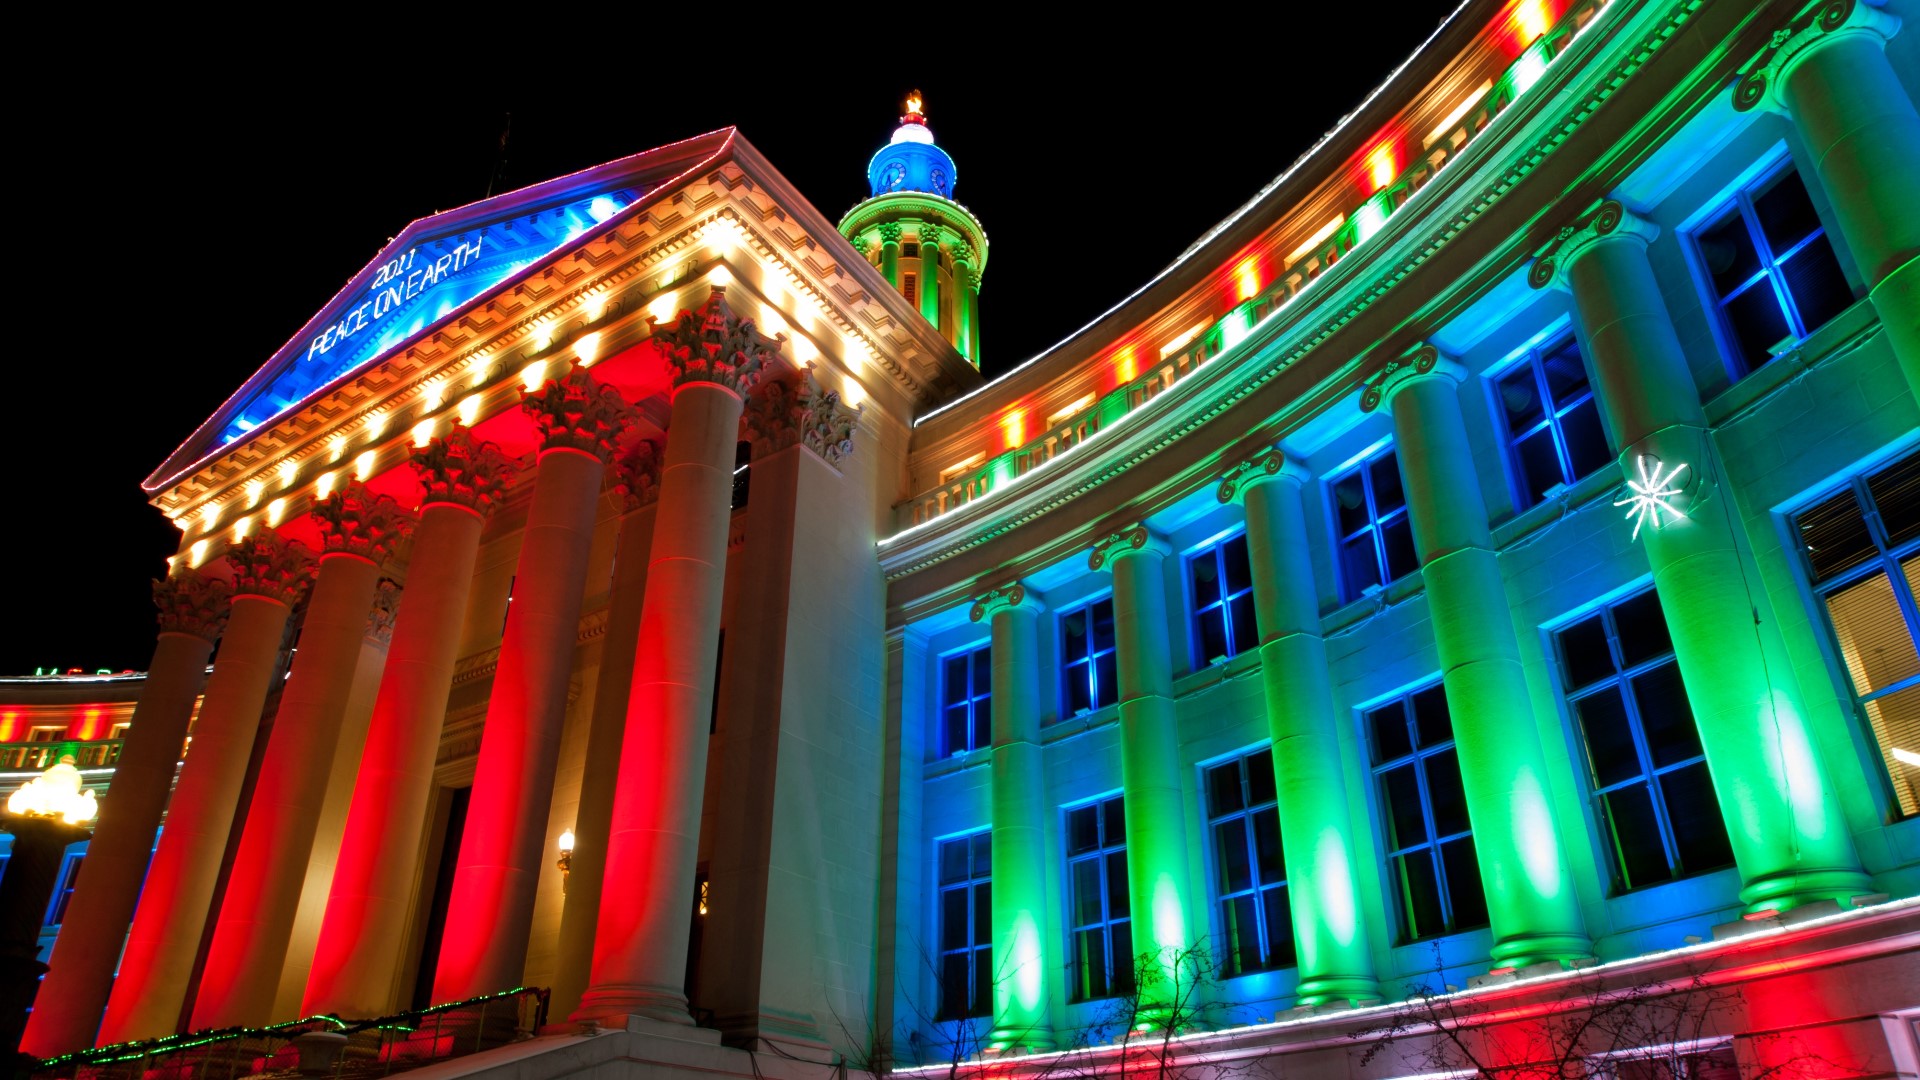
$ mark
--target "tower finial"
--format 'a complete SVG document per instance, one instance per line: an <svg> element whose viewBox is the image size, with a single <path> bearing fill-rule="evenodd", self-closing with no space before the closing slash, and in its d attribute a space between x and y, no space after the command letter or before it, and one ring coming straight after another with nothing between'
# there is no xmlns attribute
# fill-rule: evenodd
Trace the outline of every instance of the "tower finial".
<svg viewBox="0 0 1920 1080"><path fill-rule="evenodd" d="M925 124L926 120L923 111L923 94L917 89L910 91L905 101L906 114L901 117L901 123L912 123Z"/></svg>

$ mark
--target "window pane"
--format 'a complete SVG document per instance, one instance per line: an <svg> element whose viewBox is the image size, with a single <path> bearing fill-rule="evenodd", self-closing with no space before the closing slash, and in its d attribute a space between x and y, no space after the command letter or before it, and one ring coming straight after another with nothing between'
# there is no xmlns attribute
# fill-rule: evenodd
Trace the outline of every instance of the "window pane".
<svg viewBox="0 0 1920 1080"><path fill-rule="evenodd" d="M1257 647L1259 640L1253 596L1249 590L1242 593L1229 602L1228 610L1231 617L1232 648L1236 651L1244 651Z"/></svg>
<svg viewBox="0 0 1920 1080"><path fill-rule="evenodd" d="M1126 918L1130 913L1129 885L1125 852L1113 852L1105 856L1108 919Z"/></svg>
<svg viewBox="0 0 1920 1080"><path fill-rule="evenodd" d="M1254 895L1244 895L1222 900L1221 910L1229 971L1236 973L1259 969L1262 965L1262 959L1257 920L1258 901Z"/></svg>
<svg viewBox="0 0 1920 1080"><path fill-rule="evenodd" d="M991 676L992 668L990 647L975 650L972 654L972 692L975 697L983 697L991 693L992 681Z"/></svg>
<svg viewBox="0 0 1920 1080"><path fill-rule="evenodd" d="M1561 418L1561 427L1574 479L1584 478L1608 463L1613 457L1607 444L1596 400L1590 398L1572 409Z"/></svg>
<svg viewBox="0 0 1920 1080"><path fill-rule="evenodd" d="M1632 679L1633 692L1649 754L1656 768L1662 768L1702 754L1697 730L1677 664L1667 663Z"/></svg>
<svg viewBox="0 0 1920 1080"><path fill-rule="evenodd" d="M1373 736L1373 760L1376 765L1404 756L1412 751L1411 737L1408 726L1405 705L1399 702L1374 710L1367 715Z"/></svg>
<svg viewBox="0 0 1920 1080"><path fill-rule="evenodd" d="M1868 485L1890 544L1897 547L1920 534L1920 453L1900 460L1869 479Z"/></svg>
<svg viewBox="0 0 1920 1080"><path fill-rule="evenodd" d="M1557 348L1541 358L1541 367L1556 407L1563 407L1572 400L1585 394L1588 389L1587 373L1575 339L1569 338Z"/></svg>
<svg viewBox="0 0 1920 1080"><path fill-rule="evenodd" d="M991 697L984 697L977 700L974 704L973 731L973 747L979 748L991 745L992 739L991 730Z"/></svg>
<svg viewBox="0 0 1920 1080"><path fill-rule="evenodd" d="M968 944L967 936L970 924L968 908L968 890L964 888L954 888L941 892L941 909L940 932L941 948L943 952L965 948Z"/></svg>
<svg viewBox="0 0 1920 1080"><path fill-rule="evenodd" d="M1674 650L1657 592L1648 590L1617 604L1612 610L1623 662L1630 668Z"/></svg>
<svg viewBox="0 0 1920 1080"><path fill-rule="evenodd" d="M1603 616L1597 613L1585 620L1559 631L1556 636L1560 647L1567 688L1575 690L1615 674L1616 669L1610 650Z"/></svg>
<svg viewBox="0 0 1920 1080"><path fill-rule="evenodd" d="M1732 855L1724 824L1713 792L1707 764L1703 761L1663 775L1660 779L1662 795L1673 830L1681 869L1688 873L1695 873L1731 863Z"/></svg>
<svg viewBox="0 0 1920 1080"><path fill-rule="evenodd" d="M1785 285L1797 308L1804 329L1809 335L1853 303L1853 296L1826 237L1821 235L1786 260L1781 269Z"/></svg>
<svg viewBox="0 0 1920 1080"><path fill-rule="evenodd" d="M1358 536L1344 541L1341 546L1343 596L1348 600L1357 599L1368 587L1381 584L1378 561L1372 532L1365 532Z"/></svg>
<svg viewBox="0 0 1920 1080"><path fill-rule="evenodd" d="M1118 796L1105 800L1100 806L1104 826L1103 838L1105 846L1117 846L1125 843L1125 824L1124 799Z"/></svg>
<svg viewBox="0 0 1920 1080"><path fill-rule="evenodd" d="M963 654L946 658L944 665L943 692L942 702L949 705L966 700L968 693L968 663L967 656Z"/></svg>
<svg viewBox="0 0 1920 1080"><path fill-rule="evenodd" d="M1117 702L1118 692L1117 665L1117 654L1111 650L1096 658L1094 662L1096 701L1096 707L1103 707Z"/></svg>
<svg viewBox="0 0 1920 1080"><path fill-rule="evenodd" d="M991 888L990 882L973 885L972 894L973 918L972 945L990 944L993 938Z"/></svg>
<svg viewBox="0 0 1920 1080"><path fill-rule="evenodd" d="M1450 741L1453 737L1450 715L1443 685L1437 684L1412 695L1411 702L1419 744L1422 748L1428 748Z"/></svg>
<svg viewBox="0 0 1920 1080"><path fill-rule="evenodd" d="M1093 850L1099 846L1097 810L1096 806L1084 806L1070 810L1068 814L1068 849L1070 854L1078 854Z"/></svg>
<svg viewBox="0 0 1920 1080"><path fill-rule="evenodd" d="M970 956L966 953L943 955L941 966L941 1015L951 1018L959 1018L970 1012L969 974Z"/></svg>
<svg viewBox="0 0 1920 1080"><path fill-rule="evenodd" d="M1746 224L1736 207L1729 211L1722 220L1699 235L1698 248L1718 294L1724 296L1759 272L1760 262Z"/></svg>
<svg viewBox="0 0 1920 1080"><path fill-rule="evenodd" d="M967 861L967 842L963 840L948 842L944 842L939 845L940 879L942 884L949 884L965 880L969 877Z"/></svg>
<svg viewBox="0 0 1920 1080"><path fill-rule="evenodd" d="M1538 424L1545 414L1538 386L1538 379L1531 363L1521 365L1497 382L1497 394L1509 434L1524 433Z"/></svg>
<svg viewBox="0 0 1920 1080"><path fill-rule="evenodd" d="M1753 199L1754 210L1770 248L1777 254L1787 251L1821 227L1819 220L1803 183L1796 172L1788 171L1763 193Z"/></svg>
<svg viewBox="0 0 1920 1080"><path fill-rule="evenodd" d="M1447 880L1448 894L1452 909L1452 929L1457 930L1487 925L1488 915L1472 837L1463 837L1441 845L1441 856Z"/></svg>
<svg viewBox="0 0 1920 1080"><path fill-rule="evenodd" d="M1444 836L1468 831L1470 827L1457 758L1454 750L1448 748L1425 759L1426 776L1436 836Z"/></svg>
<svg viewBox="0 0 1920 1080"><path fill-rule="evenodd" d="M1431 852L1426 848L1392 860L1393 870L1401 896L1404 936L1411 939L1437 934L1443 929L1438 882Z"/></svg>
<svg viewBox="0 0 1920 1080"><path fill-rule="evenodd" d="M1920 684L1862 704L1862 708L1881 751L1902 813L1909 816L1920 813L1920 767L1901 762L1889 752L1896 747L1911 751L1920 746Z"/></svg>
<svg viewBox="0 0 1920 1080"><path fill-rule="evenodd" d="M1207 777L1210 817L1232 813L1243 808L1239 762L1231 762L1207 770Z"/></svg>
<svg viewBox="0 0 1920 1080"><path fill-rule="evenodd" d="M1223 608L1216 606L1196 613L1195 619L1197 655L1196 659L1201 666L1231 656L1227 637L1226 622L1227 611Z"/></svg>
<svg viewBox="0 0 1920 1080"><path fill-rule="evenodd" d="M1404 516L1383 527L1382 533L1385 549L1388 580L1397 580L1419 569L1409 517Z"/></svg>
<svg viewBox="0 0 1920 1080"><path fill-rule="evenodd" d="M1876 550L1855 494L1849 487L1801 514L1798 523L1800 536L1817 580L1824 580L1873 556Z"/></svg>
<svg viewBox="0 0 1920 1080"><path fill-rule="evenodd" d="M1276 780L1270 749L1263 749L1247 756L1245 760L1246 766L1250 804L1257 805L1273 802L1276 797Z"/></svg>
<svg viewBox="0 0 1920 1080"><path fill-rule="evenodd" d="M943 728L944 752L949 755L965 751L968 747L969 715L966 705L962 704L945 710Z"/></svg>
<svg viewBox="0 0 1920 1080"><path fill-rule="evenodd" d="M1065 701L1063 706L1066 715L1071 716L1088 711L1092 708L1092 691L1090 680L1093 666L1089 663L1081 663L1064 668L1063 683Z"/></svg>
<svg viewBox="0 0 1920 1080"><path fill-rule="evenodd" d="M1772 347L1791 337L1792 333L1774 290L1766 280L1762 280L1726 303L1725 309L1737 352L1749 368L1757 368L1771 358Z"/></svg>
<svg viewBox="0 0 1920 1080"><path fill-rule="evenodd" d="M1085 607L1062 615L1062 627L1065 651L1069 659L1084 657L1088 652L1087 629L1089 613Z"/></svg>
<svg viewBox="0 0 1920 1080"><path fill-rule="evenodd" d="M1095 650L1111 650L1115 647L1114 611L1111 599L1099 601L1091 606L1092 620L1092 641Z"/></svg>
<svg viewBox="0 0 1920 1080"><path fill-rule="evenodd" d="M1116 922L1111 927L1112 985L1116 993L1127 993L1133 989L1135 982L1135 969L1137 957L1131 941L1129 922Z"/></svg>
<svg viewBox="0 0 1920 1080"><path fill-rule="evenodd" d="M1100 876L1101 861L1096 857L1076 861L1071 864L1073 909L1073 921L1076 926L1085 926L1104 922L1103 883Z"/></svg>
<svg viewBox="0 0 1920 1080"><path fill-rule="evenodd" d="M1083 1000L1105 997L1108 993L1106 942L1105 930L1096 929L1075 932L1075 966L1078 973L1078 999Z"/></svg>
<svg viewBox="0 0 1920 1080"><path fill-rule="evenodd" d="M1217 888L1220 893L1240 892L1252 888L1251 867L1247 848L1246 825L1243 818L1237 817L1213 826L1217 868Z"/></svg>
<svg viewBox="0 0 1920 1080"><path fill-rule="evenodd" d="M1399 849L1423 842L1428 838L1421 804L1418 780L1412 762L1388 771L1382 775L1382 789L1389 832L1388 842L1391 849Z"/></svg>
<svg viewBox="0 0 1920 1080"><path fill-rule="evenodd" d="M1215 552L1207 551L1196 556L1189 561L1191 587L1193 592L1192 601L1196 609L1217 602L1220 597L1220 582Z"/></svg>
<svg viewBox="0 0 1920 1080"><path fill-rule="evenodd" d="M1524 506L1530 506L1539 502L1549 488L1564 481L1552 429L1544 428L1520 441L1513 449Z"/></svg>
<svg viewBox="0 0 1920 1080"><path fill-rule="evenodd" d="M1264 890L1262 894L1263 911L1267 944L1266 967L1290 966L1295 962L1295 954L1288 888L1283 887Z"/></svg>
<svg viewBox="0 0 1920 1080"><path fill-rule="evenodd" d="M990 948L984 948L973 951L974 962L973 967L974 980L969 1015L973 1017L982 1017L991 1015L992 1007L992 995L994 980L992 966L992 952Z"/></svg>
<svg viewBox="0 0 1920 1080"><path fill-rule="evenodd" d="M1270 808L1253 813L1253 827L1258 877L1261 884L1274 884L1285 880L1283 849L1276 808Z"/></svg>
<svg viewBox="0 0 1920 1080"><path fill-rule="evenodd" d="M1375 514L1379 517L1384 517L1405 506L1405 501L1400 474L1397 467L1397 454L1390 452L1368 464L1369 477L1372 487Z"/></svg>
<svg viewBox="0 0 1920 1080"><path fill-rule="evenodd" d="M1251 585L1250 566L1246 536L1241 534L1225 542L1222 546L1222 557L1225 567L1226 590L1230 593L1236 593L1249 589Z"/></svg>
<svg viewBox="0 0 1920 1080"><path fill-rule="evenodd" d="M1858 583L1830 595L1826 599L1841 654L1857 693L1863 696L1885 688L1920 671L1920 654L1916 653L1914 637L1898 607L1892 581L1885 572L1877 572Z"/></svg>
<svg viewBox="0 0 1920 1080"><path fill-rule="evenodd" d="M972 859L972 876L977 877L988 877L991 873L991 831L983 831L975 834L971 839Z"/></svg>
<svg viewBox="0 0 1920 1080"><path fill-rule="evenodd" d="M1644 784L1633 784L1602 795L1601 803L1605 827L1614 853L1619 887L1625 891L1668 879L1671 873L1649 787Z"/></svg>
<svg viewBox="0 0 1920 1080"><path fill-rule="evenodd" d="M1573 705L1585 739L1595 786L1607 787L1641 775L1642 769L1618 686L1609 686L1579 700Z"/></svg>
<svg viewBox="0 0 1920 1080"><path fill-rule="evenodd" d="M1364 482L1358 470L1338 479L1333 485L1332 495L1340 536L1349 536L1369 523L1370 519L1365 499Z"/></svg>

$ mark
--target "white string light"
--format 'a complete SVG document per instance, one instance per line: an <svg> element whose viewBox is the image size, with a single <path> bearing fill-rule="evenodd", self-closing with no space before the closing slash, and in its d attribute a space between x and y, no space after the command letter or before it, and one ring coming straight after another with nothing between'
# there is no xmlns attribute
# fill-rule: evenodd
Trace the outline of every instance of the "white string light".
<svg viewBox="0 0 1920 1080"><path fill-rule="evenodd" d="M1628 507L1626 516L1634 525L1631 539L1636 539L1643 525L1649 524L1659 529L1665 522L1660 515L1672 515L1668 520L1676 520L1687 515L1672 501L1684 494L1677 483L1689 467L1683 462L1669 470L1654 455L1640 454L1636 462L1637 479L1628 479L1627 484L1630 494L1613 502L1614 507Z"/></svg>

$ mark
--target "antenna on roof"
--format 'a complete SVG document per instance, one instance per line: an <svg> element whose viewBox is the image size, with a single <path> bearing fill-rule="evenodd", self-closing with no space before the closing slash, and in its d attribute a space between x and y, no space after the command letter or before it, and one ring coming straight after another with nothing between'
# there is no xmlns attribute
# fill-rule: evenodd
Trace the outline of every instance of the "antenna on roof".
<svg viewBox="0 0 1920 1080"><path fill-rule="evenodd" d="M511 132L511 111L504 114L502 131L499 136L495 164L488 181L485 197L491 197L496 187L504 182L506 174L507 159L507 149Z"/></svg>

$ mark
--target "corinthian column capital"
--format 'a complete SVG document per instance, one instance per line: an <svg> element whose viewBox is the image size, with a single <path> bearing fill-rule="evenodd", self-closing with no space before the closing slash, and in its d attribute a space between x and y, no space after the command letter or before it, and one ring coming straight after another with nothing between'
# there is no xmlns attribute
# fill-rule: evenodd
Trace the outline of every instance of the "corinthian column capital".
<svg viewBox="0 0 1920 1080"><path fill-rule="evenodd" d="M218 638L226 620L232 590L226 583L190 568L181 568L166 578L153 581L153 598L158 610L158 622L161 633L185 633L211 642Z"/></svg>
<svg viewBox="0 0 1920 1080"><path fill-rule="evenodd" d="M654 440L640 437L627 446L614 461L616 476L616 488L623 497L630 511L657 501L663 461L663 448Z"/></svg>
<svg viewBox="0 0 1920 1080"><path fill-rule="evenodd" d="M1166 543L1153 535L1144 524L1137 524L1117 531L1095 543L1089 557L1088 566L1091 571L1107 570L1123 558L1139 554L1154 554L1164 556L1169 551Z"/></svg>
<svg viewBox="0 0 1920 1080"><path fill-rule="evenodd" d="M563 376L549 379L536 391L523 391L521 408L542 432L541 450L568 448L596 455L604 462L610 460L619 437L635 412L614 387L593 379L583 365L574 362Z"/></svg>
<svg viewBox="0 0 1920 1080"><path fill-rule="evenodd" d="M1229 469L1223 474L1217 493L1218 501L1224 504L1235 502L1244 496L1245 492L1257 484L1273 480L1286 480L1298 485L1303 484L1310 475L1304 466L1288 457L1278 448L1268 448L1250 457Z"/></svg>
<svg viewBox="0 0 1920 1080"><path fill-rule="evenodd" d="M883 244L899 244L902 233L902 225L897 222L884 222L877 226L880 237Z"/></svg>
<svg viewBox="0 0 1920 1080"><path fill-rule="evenodd" d="M410 462L426 489L422 504L449 503L469 508L484 517L501 497L514 478L514 465L497 444L475 438L469 428L455 421L446 435L433 438L423 447L411 450Z"/></svg>
<svg viewBox="0 0 1920 1080"><path fill-rule="evenodd" d="M359 556L377 564L385 561L410 531L414 519L391 496L373 493L360 482L355 481L332 493L312 511L322 535L324 554L343 553Z"/></svg>
<svg viewBox="0 0 1920 1080"><path fill-rule="evenodd" d="M1607 199L1599 202L1561 228L1554 238L1536 258L1528 273L1529 283L1535 290L1550 287L1567 288L1567 272L1579 256L1603 240L1614 239L1633 240L1645 245L1658 236L1658 227L1627 210L1617 200Z"/></svg>
<svg viewBox="0 0 1920 1080"><path fill-rule="evenodd" d="M854 451L852 435L863 408L846 408L838 392L822 388L813 375L813 364L809 362L804 371L791 376L770 379L746 402L745 419L749 429L763 440L769 453L801 442L831 465L837 466Z"/></svg>
<svg viewBox="0 0 1920 1080"><path fill-rule="evenodd" d="M233 574L234 595L254 595L277 601L290 608L295 607L311 583L314 572L313 554L304 544L284 539L275 530L263 530L232 546L225 555Z"/></svg>
<svg viewBox="0 0 1920 1080"><path fill-rule="evenodd" d="M1881 9L1880 0L1817 0L1806 5L1772 32L1767 45L1749 62L1734 85L1733 106L1742 113L1760 107L1785 113L1787 107L1780 94L1792 68L1823 46L1845 37L1866 36L1880 47L1900 29L1900 18Z"/></svg>
<svg viewBox="0 0 1920 1080"><path fill-rule="evenodd" d="M764 376L767 366L777 358L783 338L769 338L759 332L753 320L737 316L726 302L724 286L715 285L699 311L683 310L674 324L664 328L653 322L653 341L667 359L675 389L696 381L717 384L744 398Z"/></svg>

